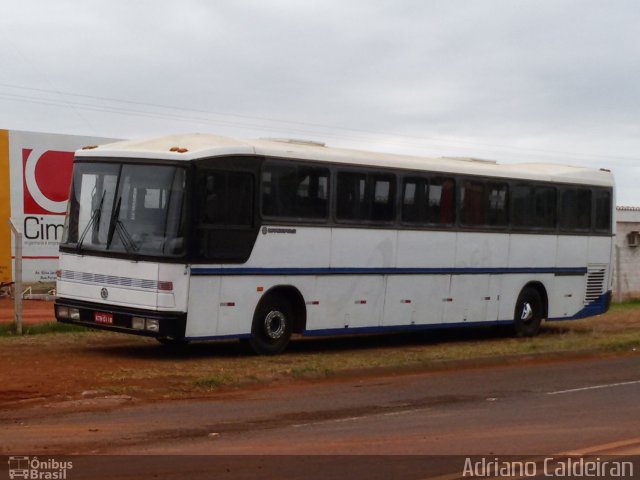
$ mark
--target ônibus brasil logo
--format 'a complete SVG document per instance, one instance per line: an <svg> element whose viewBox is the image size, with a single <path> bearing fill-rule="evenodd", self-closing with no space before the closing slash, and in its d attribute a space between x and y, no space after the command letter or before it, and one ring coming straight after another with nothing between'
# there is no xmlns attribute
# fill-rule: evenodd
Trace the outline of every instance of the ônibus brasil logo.
<svg viewBox="0 0 640 480"><path fill-rule="evenodd" d="M62 461L50 458L44 459L38 459L38 457L18 456L10 456L8 461L9 467L9 477L11 480L16 479L51 480L64 480L68 479L68 471L74 467L71 461Z"/></svg>

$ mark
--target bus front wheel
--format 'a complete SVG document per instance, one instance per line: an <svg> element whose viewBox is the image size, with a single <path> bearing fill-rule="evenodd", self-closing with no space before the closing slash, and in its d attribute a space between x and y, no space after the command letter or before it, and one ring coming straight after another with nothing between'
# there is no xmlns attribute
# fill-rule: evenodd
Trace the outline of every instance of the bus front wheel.
<svg viewBox="0 0 640 480"><path fill-rule="evenodd" d="M287 346L291 338L293 323L293 311L290 304L286 299L276 295L271 295L263 300L258 307L254 316L251 336L248 340L249 345L254 352L261 355L271 355L281 353Z"/></svg>
<svg viewBox="0 0 640 480"><path fill-rule="evenodd" d="M534 336L538 333L542 319L543 304L540 294L535 288L527 287L521 291L516 304L514 318L514 332L517 337L529 337Z"/></svg>

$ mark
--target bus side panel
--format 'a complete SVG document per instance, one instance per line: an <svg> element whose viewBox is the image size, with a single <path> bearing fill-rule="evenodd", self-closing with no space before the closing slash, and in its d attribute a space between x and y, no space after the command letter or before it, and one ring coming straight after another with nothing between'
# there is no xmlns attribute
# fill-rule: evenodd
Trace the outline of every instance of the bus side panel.
<svg viewBox="0 0 640 480"><path fill-rule="evenodd" d="M508 268L547 268L552 269L556 267L557 239L555 235L510 234L509 238L509 251ZM550 309L553 303L551 296L554 289L554 274L516 274L503 276L501 286L498 320L505 321L513 320L517 299L524 286L531 282L539 282L544 286L549 297Z"/></svg>
<svg viewBox="0 0 640 480"><path fill-rule="evenodd" d="M554 285L552 291L548 292L549 298L549 318L560 318L571 317L584 307L584 296L586 285L586 275L581 275L557 275L554 280ZM564 235L557 237L557 252L556 267L586 267L588 260L588 249L589 237Z"/></svg>
<svg viewBox="0 0 640 480"><path fill-rule="evenodd" d="M588 264L598 264L609 265L611 258L611 252L613 244L613 238L608 236L600 236L596 237L589 237L588 244Z"/></svg>
<svg viewBox="0 0 640 480"><path fill-rule="evenodd" d="M262 295L258 290L257 286L262 286L266 292L273 282L266 277L243 276L225 276L221 279L218 317L216 335L220 336L243 335L250 335L255 308Z"/></svg>
<svg viewBox="0 0 640 480"><path fill-rule="evenodd" d="M242 267L270 268L293 267L300 268L325 267L329 264L332 232L330 228L304 227L273 227L263 226L258 236L249 260Z"/></svg>
<svg viewBox="0 0 640 480"><path fill-rule="evenodd" d="M574 275L570 276L556 276L554 279L553 287L549 294L549 311L548 318L553 319L559 319L571 317L584 308L584 296L586 280L586 275Z"/></svg>
<svg viewBox="0 0 640 480"><path fill-rule="evenodd" d="M489 280L488 294L486 298L487 300L487 304L486 321L492 321L501 320L499 313L503 288L504 283L505 285L510 280L503 275L498 274L496 275L490 275Z"/></svg>
<svg viewBox="0 0 640 480"><path fill-rule="evenodd" d="M606 273L602 293L606 293L607 291L612 289L612 282L614 255L613 256L614 244L614 237L590 237L588 247L588 261L590 266L595 264L605 269Z"/></svg>
<svg viewBox="0 0 640 480"><path fill-rule="evenodd" d="M525 267L538 268L552 268L556 266L557 237L553 235L510 234L509 237L509 257L508 266L511 268L521 268ZM515 306L516 299L512 299Z"/></svg>
<svg viewBox="0 0 640 480"><path fill-rule="evenodd" d="M383 325L439 324L443 322L445 303L449 294L450 274L446 273L455 262L456 232L401 230L398 234L398 249L396 267L401 268L418 268L443 269L443 273L394 276L388 277L385 301Z"/></svg>
<svg viewBox="0 0 640 480"><path fill-rule="evenodd" d="M454 275L451 277L449 297L445 307L444 323L457 323L486 321L487 311L487 297L489 286L489 275Z"/></svg>
<svg viewBox="0 0 640 480"><path fill-rule="evenodd" d="M509 236L504 234L482 233L457 233L455 267L459 269L469 269L471 273L464 273L452 275L448 300L445 307L444 323L478 322L494 320L499 303L498 296L491 293L495 289L496 281L491 282L491 275L481 272L494 268L502 268L508 263L509 247ZM472 273L475 269L479 273Z"/></svg>
<svg viewBox="0 0 640 480"><path fill-rule="evenodd" d="M326 305L326 316L322 323L327 329L344 328L373 327L381 326L384 302L385 280L384 275L340 275L338 276L323 276L318 279L319 291L326 292L326 298L320 301ZM308 325L308 330L315 329Z"/></svg>
<svg viewBox="0 0 640 480"><path fill-rule="evenodd" d="M586 267L588 259L588 249L589 237L583 236L572 236L565 235L557 237L557 248L556 267Z"/></svg>
<svg viewBox="0 0 640 480"><path fill-rule="evenodd" d="M504 234L484 233L463 233L457 233L455 264L455 268L500 268L507 264L509 252L509 236Z"/></svg>
<svg viewBox="0 0 640 480"><path fill-rule="evenodd" d="M192 276L190 279L188 308L186 330L185 335L187 338L215 336L217 334L218 320L218 312L220 304L220 297L221 277L213 276Z"/></svg>
<svg viewBox="0 0 640 480"><path fill-rule="evenodd" d="M274 288L284 286L294 286L300 293L306 304L307 314L307 329L310 323L317 322L326 302L319 301L316 306L316 276L260 276L244 275L238 276L230 275L222 278L217 331L217 336L248 336L251 332L254 315L261 299Z"/></svg>
<svg viewBox="0 0 640 480"><path fill-rule="evenodd" d="M397 239L398 232L393 230L356 229L340 228L334 228L332 231L330 267L335 268L395 268Z"/></svg>
<svg viewBox="0 0 640 480"><path fill-rule="evenodd" d="M437 275L399 275L387 277L387 287L384 308L383 326L433 324L438 324L443 321L444 307L449 290L450 275Z"/></svg>
<svg viewBox="0 0 640 480"><path fill-rule="evenodd" d="M417 267L428 268L449 268L455 263L456 232L451 232L402 230L398 232L398 241L397 268L413 268Z"/></svg>

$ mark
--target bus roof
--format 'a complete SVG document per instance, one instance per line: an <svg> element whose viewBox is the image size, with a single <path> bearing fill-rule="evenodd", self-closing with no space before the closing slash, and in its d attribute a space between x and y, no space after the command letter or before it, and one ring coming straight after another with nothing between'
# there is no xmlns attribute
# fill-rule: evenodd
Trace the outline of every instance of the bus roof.
<svg viewBox="0 0 640 480"><path fill-rule="evenodd" d="M182 161L189 161L205 158L233 155L258 155L279 158L298 159L343 164L412 170L421 170L457 174L479 175L503 178L518 178L545 181L575 183L605 186L613 186L613 176L609 171L590 168L544 163L501 164L494 161L469 158L437 157L422 157L326 147L321 143L306 141L283 139L240 139L204 134L185 134L146 139L121 141L104 145L87 147L76 152L77 158L96 157L137 158Z"/></svg>

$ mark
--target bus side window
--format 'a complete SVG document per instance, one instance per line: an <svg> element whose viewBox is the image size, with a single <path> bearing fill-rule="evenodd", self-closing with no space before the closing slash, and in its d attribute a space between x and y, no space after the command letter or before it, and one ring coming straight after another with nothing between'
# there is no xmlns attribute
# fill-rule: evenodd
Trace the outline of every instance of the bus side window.
<svg viewBox="0 0 640 480"><path fill-rule="evenodd" d="M401 217L403 222L410 223L422 223L426 222L426 210L425 205L427 201L428 193L428 185L426 179L422 178L405 178L403 182L402 207Z"/></svg>
<svg viewBox="0 0 640 480"><path fill-rule="evenodd" d="M595 218L595 222L594 227L595 231L602 233L609 233L611 229L611 212L612 208L611 201L611 192L607 190L598 189L594 190Z"/></svg>
<svg viewBox="0 0 640 480"><path fill-rule="evenodd" d="M325 168L266 163L262 176L262 214L268 217L288 218L317 219L328 218L328 204L329 170Z"/></svg>
<svg viewBox="0 0 640 480"><path fill-rule="evenodd" d="M455 182L453 178L440 177L430 178L428 194L428 213L427 218L430 224L449 225L454 223L455 219Z"/></svg>
<svg viewBox="0 0 640 480"><path fill-rule="evenodd" d="M336 216L337 220L348 220L384 223L392 222L395 218L396 188L396 179L394 175L386 174L355 172L338 172L337 179L337 195Z"/></svg>
<svg viewBox="0 0 640 480"><path fill-rule="evenodd" d="M396 184L394 175L389 175L373 174L371 180L373 184L373 194L371 214L371 220L375 222L389 222L394 220L395 216L395 200Z"/></svg>
<svg viewBox="0 0 640 480"><path fill-rule="evenodd" d="M534 205L534 188L530 185L520 185L513 185L512 192L512 225L517 228L534 226L533 203Z"/></svg>
<svg viewBox="0 0 640 480"><path fill-rule="evenodd" d="M227 180L227 221L229 225L243 226L247 227L252 225L253 221L253 178L251 174L237 173L229 173Z"/></svg>
<svg viewBox="0 0 640 480"><path fill-rule="evenodd" d="M301 167L298 170L296 195L295 196L295 212L296 216L301 218L318 219L328 218L328 197L329 171L328 169L312 167L308 168Z"/></svg>
<svg viewBox="0 0 640 480"><path fill-rule="evenodd" d="M562 192L561 201L560 229L566 231L585 231L591 229L591 212L592 206L590 189L582 188L568 187Z"/></svg>
<svg viewBox="0 0 640 480"><path fill-rule="evenodd" d="M543 187L535 187L534 193L533 216L533 226L537 228L554 229L556 228L557 218L557 192L555 187Z"/></svg>
<svg viewBox="0 0 640 480"><path fill-rule="evenodd" d="M366 175L364 173L348 172L339 172L337 176L337 195L336 218L342 220L366 220L367 218L365 199Z"/></svg>
<svg viewBox="0 0 640 480"><path fill-rule="evenodd" d="M485 224L485 213L484 190L485 186L483 182L477 181L465 180L460 188L460 220L463 225L474 226L480 226Z"/></svg>
<svg viewBox="0 0 640 480"><path fill-rule="evenodd" d="M200 220L202 224L247 227L251 226L253 215L252 202L253 180L250 174L231 172L208 172L201 180L200 191Z"/></svg>
<svg viewBox="0 0 640 480"><path fill-rule="evenodd" d="M488 182L485 187L486 222L487 225L492 226L505 226L508 222L508 211L507 207L508 185L505 183L500 183Z"/></svg>

